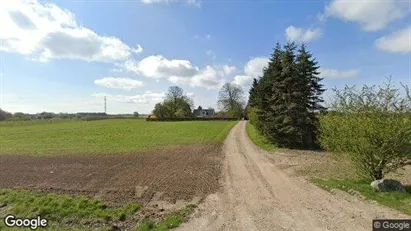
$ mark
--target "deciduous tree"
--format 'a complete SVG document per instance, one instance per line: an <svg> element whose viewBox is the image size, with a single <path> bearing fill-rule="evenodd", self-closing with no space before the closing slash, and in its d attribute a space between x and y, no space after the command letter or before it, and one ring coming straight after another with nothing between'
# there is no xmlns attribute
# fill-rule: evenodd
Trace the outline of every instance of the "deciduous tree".
<svg viewBox="0 0 411 231"><path fill-rule="evenodd" d="M241 87L235 84L231 83L227 83L225 84L224 84L219 93L219 97L218 102L219 107L222 108L222 111L227 113L232 117L240 118L243 117L244 107L244 93Z"/></svg>

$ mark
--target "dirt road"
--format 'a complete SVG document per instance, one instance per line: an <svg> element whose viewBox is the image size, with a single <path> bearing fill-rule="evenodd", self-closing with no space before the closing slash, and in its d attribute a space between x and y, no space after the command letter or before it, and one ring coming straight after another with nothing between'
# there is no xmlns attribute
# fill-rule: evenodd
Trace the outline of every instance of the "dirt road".
<svg viewBox="0 0 411 231"><path fill-rule="evenodd" d="M199 212L189 221L182 226L179 230L249 230L351 230L372 230L372 219L379 218L409 218L409 217L393 210L349 196L334 195L315 186L300 178L289 176L277 167L250 141L245 132L245 121L241 121L233 128L225 141L224 150L225 157L223 171L223 189L218 193L209 195L199 207Z"/></svg>

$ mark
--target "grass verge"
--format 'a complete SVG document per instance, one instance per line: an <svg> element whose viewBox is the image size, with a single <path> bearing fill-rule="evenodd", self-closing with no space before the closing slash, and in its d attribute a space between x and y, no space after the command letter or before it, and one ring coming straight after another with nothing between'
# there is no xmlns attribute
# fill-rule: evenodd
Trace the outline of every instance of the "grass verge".
<svg viewBox="0 0 411 231"><path fill-rule="evenodd" d="M147 231L151 230L160 231L166 230L177 227L186 220L189 215L194 212L196 205L188 205L177 211L173 212L163 219L156 222L149 220L140 220L139 211L140 213L140 205L135 203L130 203L120 206L114 207L110 206L99 200L90 199L83 196L77 196L57 195L52 193L46 194L24 190L1 189L0 192L0 216L2 218L0 222L0 230L32 230L29 228L25 229L19 228L10 228L5 226L3 219L6 215L11 214L20 218L34 218L39 216L48 220L48 226L45 228L39 228L36 230L77 230L81 231L90 230L111 230L113 224L117 225L123 223L127 224L132 227L139 223L140 225L130 230L139 231Z"/></svg>
<svg viewBox="0 0 411 231"><path fill-rule="evenodd" d="M383 205L396 209L409 215L411 215L411 186L407 186L407 193L391 192L376 192L371 188L369 183L365 181L345 180L327 179L329 180L319 179L312 179L313 183L322 188L329 191L333 189L339 189L351 193L358 192L362 195L364 199L369 200L373 200Z"/></svg>
<svg viewBox="0 0 411 231"><path fill-rule="evenodd" d="M51 226L58 224L65 226L74 226L78 225L99 226L115 222L123 222L130 218L138 212L140 208L139 204L132 203L126 204L120 207L111 207L99 200L94 200L81 196L58 195L53 193L46 194L24 190L0 189L0 203L6 206L0 210L1 215L13 214L17 217L23 217L27 218L40 216L48 220Z"/></svg>
<svg viewBox="0 0 411 231"><path fill-rule="evenodd" d="M196 207L198 206L195 205L187 205L186 207L176 212L175 212L166 218L161 221L156 223L150 220L143 222L140 226L133 230L134 231L163 231L178 227L181 224L188 219L188 216L194 212Z"/></svg>
<svg viewBox="0 0 411 231"><path fill-rule="evenodd" d="M219 142L223 142L224 141L231 130L238 122L239 121L231 121L230 124L229 124L216 136L215 140Z"/></svg>
<svg viewBox="0 0 411 231"><path fill-rule="evenodd" d="M264 150L269 151L274 151L276 148L273 144L268 141L264 136L260 134L256 128L248 121L247 120L246 127L246 132L252 142Z"/></svg>

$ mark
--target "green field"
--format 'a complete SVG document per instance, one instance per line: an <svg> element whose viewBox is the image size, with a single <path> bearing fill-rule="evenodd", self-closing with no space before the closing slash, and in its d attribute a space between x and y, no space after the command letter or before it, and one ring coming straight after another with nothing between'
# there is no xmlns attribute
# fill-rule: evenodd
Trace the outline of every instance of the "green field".
<svg viewBox="0 0 411 231"><path fill-rule="evenodd" d="M113 120L86 121L81 121L75 120L4 122L0 122L0 154L32 154L36 155L59 154L111 154L132 153L146 150L152 148L176 144L191 144L223 141L230 130L237 123L234 121L194 121L172 122L147 122L143 120L117 119Z"/></svg>

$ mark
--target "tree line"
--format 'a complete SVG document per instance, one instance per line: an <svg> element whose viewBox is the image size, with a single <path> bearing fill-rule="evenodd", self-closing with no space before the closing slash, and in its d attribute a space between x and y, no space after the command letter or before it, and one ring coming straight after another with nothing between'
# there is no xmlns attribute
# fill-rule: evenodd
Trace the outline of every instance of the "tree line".
<svg viewBox="0 0 411 231"><path fill-rule="evenodd" d="M318 127L319 122L317 114L325 111L326 109L322 104L324 101L321 95L325 90L321 82L318 71L319 67L317 62L307 50L304 44L297 49L296 43L290 42L283 46L277 43L273 53L269 60L268 67L263 70L263 76L258 79L254 79L252 86L249 92L248 113L252 123L256 126L259 131L273 143L280 147L295 148L319 148L318 138L319 134Z"/></svg>
<svg viewBox="0 0 411 231"><path fill-rule="evenodd" d="M193 118L196 116L193 111L194 107L193 99L189 97L184 93L183 89L178 86L171 86L168 90L164 99L163 102L157 103L154 108L152 112L157 118L166 119ZM221 109L212 117L223 118L234 118L239 119L244 117L244 107L245 103L244 98L244 92L241 87L235 84L231 83L224 84L219 92L218 101L218 105ZM213 110L213 108L208 108Z"/></svg>
<svg viewBox="0 0 411 231"><path fill-rule="evenodd" d="M163 101L159 103L155 104L152 114L159 118L168 118L172 119L177 118L194 118L195 116L193 112L194 108L194 104L193 99L189 97L184 93L183 89L178 86L170 86ZM218 105L222 108L214 117L233 118L241 119L244 115L244 93L241 87L231 83L224 84L219 93ZM93 112L63 113L44 112L33 114L19 112L13 113L0 109L0 121L9 120L21 120L54 119L56 118L61 119L98 118L107 118L115 116L120 117L140 117L140 114L136 111L132 114L109 115L105 113Z"/></svg>
<svg viewBox="0 0 411 231"><path fill-rule="evenodd" d="M95 118L99 117L103 118L104 117L108 117L107 113L91 112L67 113L62 113L44 112L32 114L28 113L18 112L13 113L0 109L0 121L19 121L36 120L57 119L70 119L87 118L91 117Z"/></svg>

